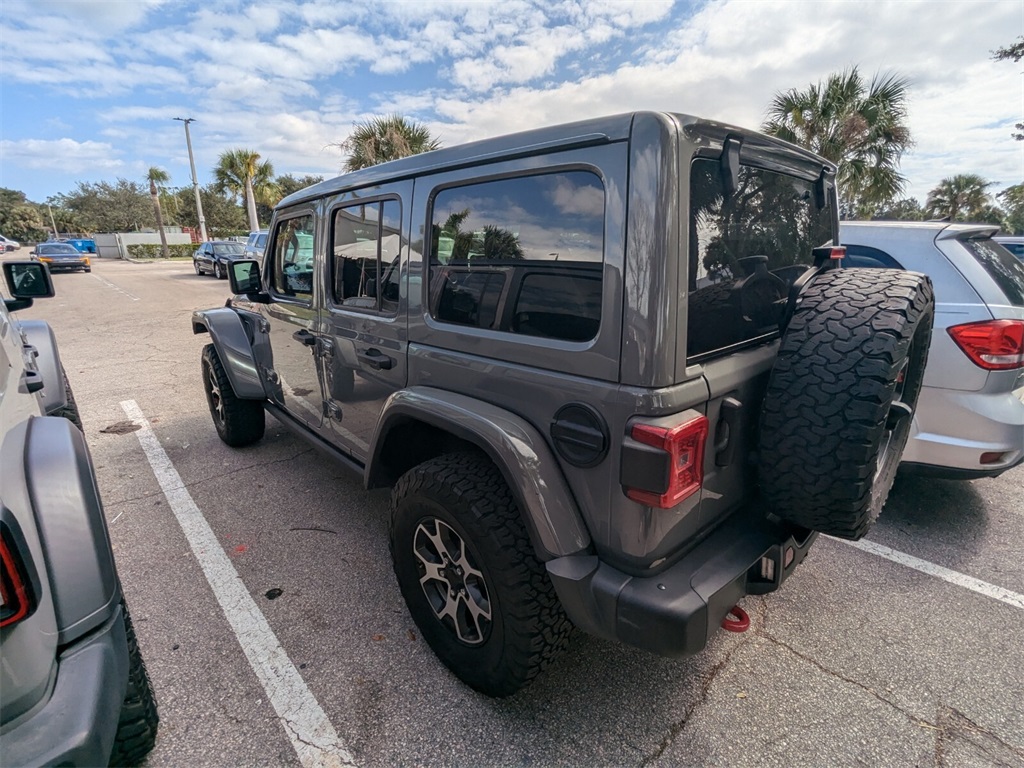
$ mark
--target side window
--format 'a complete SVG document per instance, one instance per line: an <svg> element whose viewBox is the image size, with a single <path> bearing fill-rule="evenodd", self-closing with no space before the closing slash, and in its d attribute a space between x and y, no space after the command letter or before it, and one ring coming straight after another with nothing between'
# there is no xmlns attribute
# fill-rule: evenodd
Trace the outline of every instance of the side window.
<svg viewBox="0 0 1024 768"><path fill-rule="evenodd" d="M398 307L399 293L401 238L401 208L398 200L384 200L343 207L334 212L332 230L332 301L338 305L395 313Z"/></svg>
<svg viewBox="0 0 1024 768"><path fill-rule="evenodd" d="M853 245L847 245L847 256L843 260L843 267L860 268L884 268L903 269L902 265L890 255L884 251L869 246Z"/></svg>
<svg viewBox="0 0 1024 768"><path fill-rule="evenodd" d="M570 171L498 180L442 190L433 199L429 285L431 315L439 321L518 334L584 342L595 337L600 325L603 269L605 192L600 177L589 171Z"/></svg>
<svg viewBox="0 0 1024 768"><path fill-rule="evenodd" d="M307 300L311 298L313 289L314 251L314 220L311 213L279 222L274 233L272 263L273 278L272 285L277 292L285 295Z"/></svg>

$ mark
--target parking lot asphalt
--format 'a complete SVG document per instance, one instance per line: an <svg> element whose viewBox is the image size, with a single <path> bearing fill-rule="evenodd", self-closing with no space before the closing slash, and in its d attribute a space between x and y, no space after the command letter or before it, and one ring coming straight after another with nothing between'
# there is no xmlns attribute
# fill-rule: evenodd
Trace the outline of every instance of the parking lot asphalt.
<svg viewBox="0 0 1024 768"><path fill-rule="evenodd" d="M397 589L387 545L387 491L365 492L360 481L271 420L262 443L234 450L219 442L211 422L199 375L199 354L208 337L191 335L191 310L224 304L228 282L195 275L187 262L135 264L97 259L92 273L55 275L57 294L20 314L50 321L79 404L106 508L122 582L159 701L162 727L148 766L387 765L1024 766L1024 605L1024 493L1024 467L995 479L964 482L900 478L869 541L964 577L966 586L837 540L822 538L780 592L740 603L752 615L751 629L743 634L718 633L703 654L672 661L576 633L569 650L533 685L507 700L490 700L465 687L447 672L419 636ZM189 536L190 525L207 526L208 536Z"/></svg>

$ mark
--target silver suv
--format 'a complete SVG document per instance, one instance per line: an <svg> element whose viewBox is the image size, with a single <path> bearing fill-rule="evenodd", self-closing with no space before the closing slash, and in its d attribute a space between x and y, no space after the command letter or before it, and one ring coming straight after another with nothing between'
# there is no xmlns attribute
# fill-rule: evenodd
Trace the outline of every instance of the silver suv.
<svg viewBox="0 0 1024 768"><path fill-rule="evenodd" d="M932 316L931 283L913 272L840 269L842 249L818 246L838 235L835 167L813 154L757 133L684 115L641 112L558 126L427 153L325 181L284 199L276 209L264 258L232 264L230 305L193 313L193 330L212 336L202 355L202 378L217 432L229 446L246 446L262 438L266 411L363 477L366 487L392 487L390 543L398 585L421 632L441 660L467 684L490 695L507 696L531 680L565 644L572 626L670 657L698 653L741 597L777 589L804 558L819 531L852 538L863 536L883 505L907 436L924 369Z"/></svg>
<svg viewBox="0 0 1024 768"><path fill-rule="evenodd" d="M0 305L0 609L0 752L4 765L75 765L136 764L154 745L158 720L157 708L118 579L100 497L73 395L62 367L52 331L44 321L17 321L8 313L31 306L32 299L54 295L48 268L39 262L4 262L3 269L11 297Z"/></svg>
<svg viewBox="0 0 1024 768"><path fill-rule="evenodd" d="M840 238L848 253L847 262L859 266L916 270L928 274L933 281L936 299L935 321L927 370L910 437L903 458L903 471L955 479L968 479L997 476L1024 461L1024 261L1014 258L993 236L999 228L991 225L936 222L841 222Z"/></svg>

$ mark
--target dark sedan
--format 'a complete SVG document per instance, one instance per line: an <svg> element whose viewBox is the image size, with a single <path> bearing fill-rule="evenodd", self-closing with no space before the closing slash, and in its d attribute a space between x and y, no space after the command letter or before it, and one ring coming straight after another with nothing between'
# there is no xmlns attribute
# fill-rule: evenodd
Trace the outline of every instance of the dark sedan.
<svg viewBox="0 0 1024 768"><path fill-rule="evenodd" d="M202 244L193 254L194 269L198 276L209 272L219 279L227 278L228 265L233 261L244 257L244 244L230 241L209 241Z"/></svg>
<svg viewBox="0 0 1024 768"><path fill-rule="evenodd" d="M39 243L30 253L34 259L47 264L52 272L63 270L80 270L86 272L91 272L91 264L89 256L81 252L68 243L54 242Z"/></svg>

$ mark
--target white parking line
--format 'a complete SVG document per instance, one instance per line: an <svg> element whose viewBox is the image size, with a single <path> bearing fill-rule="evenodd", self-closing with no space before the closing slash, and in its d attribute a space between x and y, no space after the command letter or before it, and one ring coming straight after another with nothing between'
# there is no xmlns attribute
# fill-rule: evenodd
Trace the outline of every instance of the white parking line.
<svg viewBox="0 0 1024 768"><path fill-rule="evenodd" d="M354 766L354 759L343 744L333 726L284 650L189 493L136 402L131 400L120 403L129 418L142 426L136 433L156 478L251 666L279 717L302 765L308 768Z"/></svg>
<svg viewBox="0 0 1024 768"><path fill-rule="evenodd" d="M115 284L91 271L91 276L98 280L105 285L123 294L133 301L139 301L140 298L123 289Z"/></svg>
<svg viewBox="0 0 1024 768"><path fill-rule="evenodd" d="M866 540L854 541L835 539L834 540L864 551L968 589L1016 608L1024 610L1024 595L1006 589L974 578L876 543Z"/></svg>

